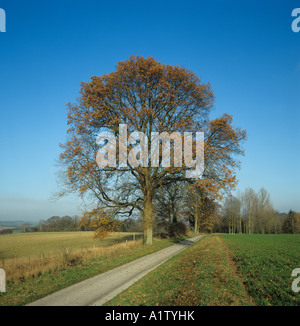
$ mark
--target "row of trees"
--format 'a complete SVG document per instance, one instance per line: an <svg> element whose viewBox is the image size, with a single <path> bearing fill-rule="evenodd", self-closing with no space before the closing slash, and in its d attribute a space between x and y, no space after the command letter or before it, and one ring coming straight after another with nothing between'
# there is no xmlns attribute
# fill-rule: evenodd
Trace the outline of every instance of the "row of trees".
<svg viewBox="0 0 300 326"><path fill-rule="evenodd" d="M185 234L191 229L197 232L212 232L219 206L213 197L209 197L209 193L202 191L186 182L173 183L169 186L165 186L159 189L153 200L153 230L155 235L166 236L172 236ZM138 214L129 218L117 219L112 215L108 214L108 211L103 209L95 209L85 213L81 219L80 224L83 230L95 231L94 237L104 237L108 232L117 231L124 231L139 232L143 231L143 216Z"/></svg>
<svg viewBox="0 0 300 326"><path fill-rule="evenodd" d="M282 225L282 232L285 233L300 233L300 213L296 213L295 211L290 210L288 214L284 217Z"/></svg>
<svg viewBox="0 0 300 326"><path fill-rule="evenodd" d="M26 232L50 232L71 231L78 231L83 230L83 229L80 223L80 217L76 216L70 217L72 216L65 216L61 217L57 216L53 216L46 220L41 220L38 225L34 226L30 226L29 224L25 225L24 224L23 231Z"/></svg>
<svg viewBox="0 0 300 326"><path fill-rule="evenodd" d="M221 204L207 193L203 193L189 184L183 182L164 187L158 191L153 201L153 214L154 220L153 225L154 233L163 236L172 236L185 233L190 229L197 232L243 233L247 234L260 233L300 233L300 214L290 210L289 214L276 212L272 205L269 193L263 187L257 192L249 188L235 196L229 195ZM143 232L143 217L138 215L120 220L109 214L103 209L96 209L85 213L80 219L77 215L73 217L67 216L53 216L45 221L40 221L39 225L35 226L23 225L24 232L79 231L95 231L94 237L104 237L108 232L116 231Z"/></svg>
<svg viewBox="0 0 300 326"><path fill-rule="evenodd" d="M300 218L298 213L291 211L287 214L279 214L273 207L269 194L266 189L262 188L257 192L250 188L248 188L243 192L239 192L237 196L228 196L225 200L219 212L217 220L214 227L214 230L219 232L238 233L244 233L249 234L258 233L262 234L267 233L300 233Z"/></svg>
<svg viewBox="0 0 300 326"><path fill-rule="evenodd" d="M255 234L300 233L300 214L290 210L290 213L278 213L273 207L270 196L266 189L262 188L257 192L249 188L235 196L230 195L226 197L224 201L218 201L213 197L197 188L196 189L188 183L181 182L159 190L153 201L154 230L156 234L169 236L186 233L188 227L195 232L213 232ZM143 223L142 216L131 217L122 221L122 222L111 217L104 218L104 213L101 209L98 213L93 212L85 215L81 221L86 230L95 230L98 235L105 230L133 231L138 232L142 231L143 227ZM100 226L105 222L105 228Z"/></svg>
<svg viewBox="0 0 300 326"><path fill-rule="evenodd" d="M0 235L11 234L13 233L13 230L10 228L6 228L4 229L0 229Z"/></svg>
<svg viewBox="0 0 300 326"><path fill-rule="evenodd" d="M156 220L156 226L161 228L164 230L173 229L179 222L187 224L192 229L196 232L211 232L213 229L215 218L218 211L218 205L214 193L210 190L208 186L200 188L185 182L174 184L171 186L160 189L154 201L154 209Z"/></svg>

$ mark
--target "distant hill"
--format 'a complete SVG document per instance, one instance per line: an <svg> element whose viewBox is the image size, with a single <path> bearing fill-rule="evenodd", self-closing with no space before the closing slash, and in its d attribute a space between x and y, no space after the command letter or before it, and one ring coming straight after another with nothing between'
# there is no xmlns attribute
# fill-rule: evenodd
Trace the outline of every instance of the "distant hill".
<svg viewBox="0 0 300 326"><path fill-rule="evenodd" d="M33 225L35 223L31 222L30 222L22 220L14 220L10 221L4 220L0 220L0 226L3 227L17 227L22 225L25 224Z"/></svg>

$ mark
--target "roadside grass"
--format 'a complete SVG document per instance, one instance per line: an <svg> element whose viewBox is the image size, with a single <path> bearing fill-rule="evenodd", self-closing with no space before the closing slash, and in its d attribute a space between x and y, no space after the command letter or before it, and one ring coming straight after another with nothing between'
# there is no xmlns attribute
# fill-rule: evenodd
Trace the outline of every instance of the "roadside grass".
<svg viewBox="0 0 300 326"><path fill-rule="evenodd" d="M242 280L237 273L235 264L231 259L228 248L221 239L220 235L210 235L205 237L198 242L172 258L151 272L139 281L107 303L108 306L218 306L250 306L255 304L249 296L246 291Z"/></svg>
<svg viewBox="0 0 300 326"><path fill-rule="evenodd" d="M50 260L50 264L44 271L33 272L34 258L19 258L19 262L23 260L30 262L28 268L31 272L26 274L16 280L12 280L10 274L7 273L8 279L5 293L0 293L0 305L4 306L15 305L23 305L36 300L61 289L114 268L151 253L155 252L171 245L186 238L187 237L177 237L179 238L161 239L155 239L153 246L144 246L141 239L133 241L127 241L102 248L93 247L88 249L72 250L69 247L69 252L56 253L60 259L55 261L55 256L53 253ZM8 265L6 260L5 271L7 272Z"/></svg>
<svg viewBox="0 0 300 326"><path fill-rule="evenodd" d="M300 294L292 291L291 286L292 282L295 278L291 277L292 270L296 268L300 268L300 234L283 234L273 235L223 235L222 237L231 249L234 261L236 262L239 272L245 280L245 285L249 293L254 299L258 306L300 306Z"/></svg>

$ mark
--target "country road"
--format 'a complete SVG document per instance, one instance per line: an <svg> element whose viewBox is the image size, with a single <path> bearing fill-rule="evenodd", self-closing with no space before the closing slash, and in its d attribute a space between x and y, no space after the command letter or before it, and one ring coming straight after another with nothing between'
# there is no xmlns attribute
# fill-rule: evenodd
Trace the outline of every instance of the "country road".
<svg viewBox="0 0 300 326"><path fill-rule="evenodd" d="M104 304L136 282L148 273L167 260L196 242L205 236L200 235L190 238L154 253L148 255L114 269L68 287L29 304L26 306L99 306Z"/></svg>

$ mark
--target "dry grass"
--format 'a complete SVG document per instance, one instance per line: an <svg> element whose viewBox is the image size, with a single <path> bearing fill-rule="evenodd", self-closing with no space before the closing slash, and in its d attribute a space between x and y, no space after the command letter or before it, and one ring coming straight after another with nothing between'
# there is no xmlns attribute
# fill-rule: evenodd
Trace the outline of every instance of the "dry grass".
<svg viewBox="0 0 300 326"><path fill-rule="evenodd" d="M118 232L110 235L104 239L93 239L93 232L83 231L85 232L78 231L76 232L47 232L25 233L17 233L0 236L0 264L2 259L32 257L40 257L42 254L46 255L64 251L65 248L80 249L85 249L95 247L107 247L124 241L133 239L133 233Z"/></svg>
<svg viewBox="0 0 300 326"><path fill-rule="evenodd" d="M77 248L74 246L56 249L55 251L42 252L38 255L31 256L30 252L24 257L17 256L12 258L1 258L0 263L0 267L6 271L6 277L8 281L16 283L20 281L30 280L47 272L50 272L61 268L65 268L69 266L73 266L84 263L86 260L98 257L111 257L131 248L142 246L142 240L130 241L125 240L123 242L102 247L94 245L88 248ZM53 237L55 240L57 237ZM36 252L35 248L34 252Z"/></svg>

